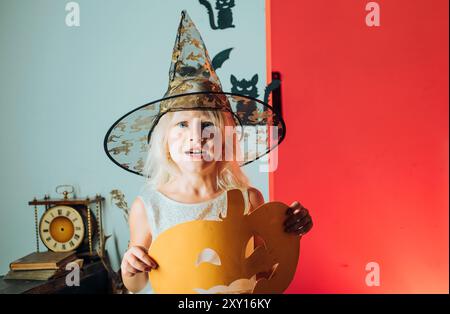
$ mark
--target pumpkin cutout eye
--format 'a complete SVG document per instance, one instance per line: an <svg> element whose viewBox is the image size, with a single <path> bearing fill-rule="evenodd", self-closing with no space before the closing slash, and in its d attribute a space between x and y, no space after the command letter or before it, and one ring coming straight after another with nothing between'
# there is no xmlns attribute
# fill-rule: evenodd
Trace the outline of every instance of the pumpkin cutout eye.
<svg viewBox="0 0 450 314"><path fill-rule="evenodd" d="M197 258L196 265L197 266L198 266L202 263L210 263L219 266L221 265L221 261L219 256L216 251L210 248L206 248L200 252Z"/></svg>
<svg viewBox="0 0 450 314"><path fill-rule="evenodd" d="M245 250L245 258L249 258L259 247L264 247L262 248L267 249L267 247L266 243L262 237L257 234L253 234L248 241Z"/></svg>

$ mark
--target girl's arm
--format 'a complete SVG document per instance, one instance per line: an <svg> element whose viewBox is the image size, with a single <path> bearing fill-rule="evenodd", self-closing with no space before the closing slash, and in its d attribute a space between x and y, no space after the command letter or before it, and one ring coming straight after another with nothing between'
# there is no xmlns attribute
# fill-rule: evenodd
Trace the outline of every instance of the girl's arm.
<svg viewBox="0 0 450 314"><path fill-rule="evenodd" d="M152 240L151 232L148 221L144 205L138 197L132 204L129 217L130 237L130 241L129 248L123 258L121 266L122 276L124 284L128 290L134 293L141 291L147 284L148 280L148 276L147 272L157 267L156 263L147 253Z"/></svg>

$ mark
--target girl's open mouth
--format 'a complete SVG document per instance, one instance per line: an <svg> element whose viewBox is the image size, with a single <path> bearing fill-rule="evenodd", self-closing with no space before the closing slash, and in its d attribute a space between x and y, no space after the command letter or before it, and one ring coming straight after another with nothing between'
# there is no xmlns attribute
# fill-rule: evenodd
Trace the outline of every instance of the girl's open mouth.
<svg viewBox="0 0 450 314"><path fill-rule="evenodd" d="M185 156L186 156L191 160L202 160L203 158L203 156L207 156L208 154L207 152L203 150L194 149L192 150L185 151Z"/></svg>
<svg viewBox="0 0 450 314"><path fill-rule="evenodd" d="M190 155L202 155L202 150L189 150L191 151L186 151L185 154Z"/></svg>

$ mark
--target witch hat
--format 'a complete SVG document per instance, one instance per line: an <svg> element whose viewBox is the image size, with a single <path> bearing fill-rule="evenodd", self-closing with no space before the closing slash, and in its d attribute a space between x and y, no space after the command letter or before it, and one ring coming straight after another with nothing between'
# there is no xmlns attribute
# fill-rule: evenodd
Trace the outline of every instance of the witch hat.
<svg viewBox="0 0 450 314"><path fill-rule="evenodd" d="M239 144L244 155L237 161L241 166L249 163L261 157L277 146L285 137L285 124L281 117L275 113L271 106L258 99L242 95L224 92L219 79L213 67L207 50L199 32L187 13L183 9L175 41L169 73L169 82L167 91L162 98L143 105L125 114L110 127L104 139L104 148L107 155L114 163L126 170L139 175L143 175L144 163L153 130L162 116L168 112L184 110L217 110L231 113L235 119L236 124L240 129L240 137ZM255 136L249 136L252 132Z"/></svg>

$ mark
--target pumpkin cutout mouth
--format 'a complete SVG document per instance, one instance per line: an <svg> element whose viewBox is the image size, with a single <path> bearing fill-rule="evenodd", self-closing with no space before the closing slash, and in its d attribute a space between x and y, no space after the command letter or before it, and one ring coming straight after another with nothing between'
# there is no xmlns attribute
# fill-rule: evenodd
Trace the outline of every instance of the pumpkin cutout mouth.
<svg viewBox="0 0 450 314"><path fill-rule="evenodd" d="M208 289L195 288L194 291L199 294L252 294L259 280L270 280L276 272L279 263L275 263L270 270L257 273L250 278L243 278L235 280L228 285L220 285L214 286Z"/></svg>
<svg viewBox="0 0 450 314"><path fill-rule="evenodd" d="M202 294L252 294L259 280L270 280L275 273L279 265L279 262L275 262L270 268L260 267L261 270L249 278L240 278L233 281L228 285L217 285L213 286L208 289L196 288L192 289L197 293ZM261 236L254 232L251 237L248 239L245 251L245 259L251 258L253 254L264 252L263 254L267 254L267 245L265 240ZM196 267L203 263L212 264L212 265L221 266L222 262L217 251L211 248L204 248L197 257Z"/></svg>

